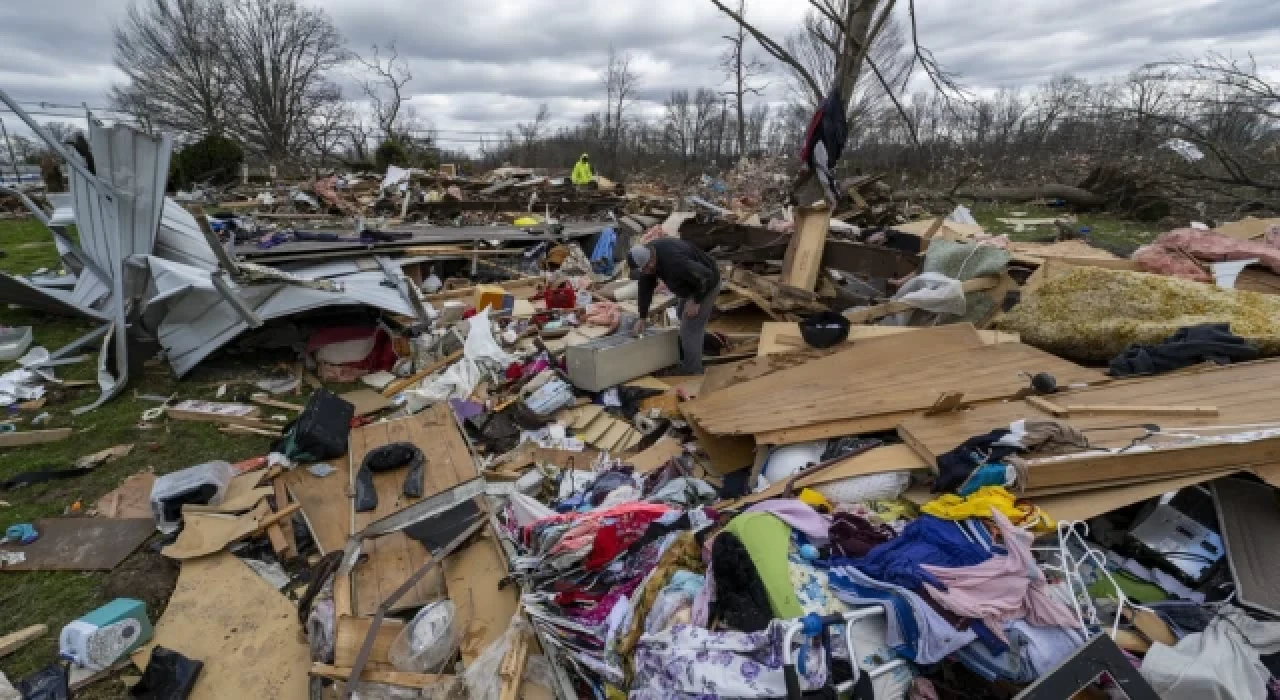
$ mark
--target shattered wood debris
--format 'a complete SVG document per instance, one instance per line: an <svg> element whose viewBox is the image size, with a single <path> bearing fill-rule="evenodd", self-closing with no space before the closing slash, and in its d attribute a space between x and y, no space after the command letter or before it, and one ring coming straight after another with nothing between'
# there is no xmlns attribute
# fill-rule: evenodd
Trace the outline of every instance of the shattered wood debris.
<svg viewBox="0 0 1280 700"><path fill-rule="evenodd" d="M165 649L205 664L190 697L307 697L311 688L341 697L671 697L716 691L737 697L788 697L794 690L775 660L801 646L800 690L819 692L840 684L818 617L856 626L854 658L876 698L928 697L960 678L973 698L1045 688L1061 663L1090 663L1119 645L1140 660L1131 682L1160 684L1175 653L1212 668L1221 617L1262 630L1224 643L1238 655L1271 653L1280 555L1268 546L1280 473L1280 330L1276 330L1280 229L1260 219L1169 232L1131 261L1098 250L1074 235L1074 217L1008 219L1013 228L1057 230L1055 243L1024 244L989 235L960 208L950 215L906 210L879 174L843 180L832 206L791 208L786 163L750 159L685 191L648 178L576 186L556 173L505 167L486 176L398 168L163 196L169 142L125 127L90 126L93 155L132 154L100 175L72 166L72 197L38 210L71 273L62 286L0 275L0 300L91 321L96 330L62 351L37 356L0 378L0 395L18 405L0 448L66 440L83 426L35 429L58 362L90 344L104 344L103 401L125 388L133 340L157 340L176 375L251 356L252 370L204 389L188 380L171 396L152 396L142 425L228 433L278 452L235 464L167 465L132 474L82 515L17 524L0 545L0 571L110 570L156 546L181 573L152 638L132 659L142 670ZM672 278L655 285L644 339L633 337L643 299L623 260L633 244L677 236L712 256L698 272L722 288L701 338ZM78 471L26 473L4 488L81 475L139 454L110 443L76 451ZM124 167L145 174L131 217L114 210ZM706 375L670 376L688 352L702 353ZM77 669L84 683L119 665L123 652L101 668ZM98 650L115 619L91 629ZM83 249L64 234L75 223ZM1250 667L1261 687L1271 673Z"/></svg>

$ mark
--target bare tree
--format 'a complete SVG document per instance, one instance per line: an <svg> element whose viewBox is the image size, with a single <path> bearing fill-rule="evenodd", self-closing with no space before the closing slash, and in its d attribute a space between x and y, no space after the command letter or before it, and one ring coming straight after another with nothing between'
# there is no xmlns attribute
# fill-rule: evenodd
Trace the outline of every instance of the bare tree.
<svg viewBox="0 0 1280 700"><path fill-rule="evenodd" d="M354 115L351 109L342 99L332 99L319 106L307 122L305 128L306 137L320 164L327 162L339 149L342 143L348 136L348 124Z"/></svg>
<svg viewBox="0 0 1280 700"><path fill-rule="evenodd" d="M129 84L112 87L110 95L113 107L126 111L145 124L151 123L187 134L220 133L227 124L231 85L224 53L220 44L227 31L226 6L224 0L140 0L129 7L125 21L114 30L114 64L129 80Z"/></svg>
<svg viewBox="0 0 1280 700"><path fill-rule="evenodd" d="M337 97L338 88L327 80L326 74L345 58L342 38L326 14L318 9L302 7L294 0L233 0L225 36L227 60L231 67L232 83L245 140L273 161L282 161L290 155L296 143L303 137L308 120L318 108Z"/></svg>
<svg viewBox="0 0 1280 700"><path fill-rule="evenodd" d="M672 92L664 104L665 109L664 126L664 133L668 142L677 152L681 160L682 167L687 168L693 147L696 129L693 105L689 92L685 90L678 90Z"/></svg>
<svg viewBox="0 0 1280 700"><path fill-rule="evenodd" d="M407 61L399 55L395 42L391 41L386 47L387 56L384 63L378 46L373 46L371 59L367 60L357 54L356 59L372 77L362 82L362 88L365 94L369 98L374 118L382 130L384 138L395 138L401 108L405 100L403 89L412 78Z"/></svg>
<svg viewBox="0 0 1280 700"><path fill-rule="evenodd" d="M768 83L759 86L755 80L768 73L768 66L756 57L746 56L748 33L742 24L738 24L736 33L724 37L730 44L728 49L721 55L720 66L732 88L728 93L736 102L737 145L739 157L745 154L747 149L747 119L745 103L747 95L761 96ZM737 10L739 16L746 16L746 0L739 0Z"/></svg>
<svg viewBox="0 0 1280 700"><path fill-rule="evenodd" d="M602 76L607 95L604 125L605 138L610 147L610 163L614 168L618 168L618 151L621 143L626 112L634 100L640 85L640 76L631 69L632 57L629 53L618 53L614 47L610 46L607 64Z"/></svg>
<svg viewBox="0 0 1280 700"><path fill-rule="evenodd" d="M354 161L362 163L370 162L370 155L368 151L369 142L375 130L362 120L350 123L344 131L349 143L348 153Z"/></svg>
<svg viewBox="0 0 1280 700"><path fill-rule="evenodd" d="M516 127L522 143L527 167L537 167L536 151L544 131L550 120L550 113L549 106L542 102L532 122L518 123Z"/></svg>

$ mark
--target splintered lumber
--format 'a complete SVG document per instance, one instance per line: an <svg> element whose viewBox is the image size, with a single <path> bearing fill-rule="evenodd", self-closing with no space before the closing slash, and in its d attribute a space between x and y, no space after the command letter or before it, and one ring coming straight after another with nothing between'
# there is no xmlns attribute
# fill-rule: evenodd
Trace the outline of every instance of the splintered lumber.
<svg viewBox="0 0 1280 700"><path fill-rule="evenodd" d="M1056 376L1060 385L1105 381L1106 376L1021 344L983 345L971 325L960 324L932 329L915 334L887 337L853 345L850 349L707 396L687 404L686 413L697 419L703 428L715 434L755 434L850 419L866 418L928 409L943 391L962 391L971 402L1012 397L1028 387L1025 373L1047 372Z"/></svg>
<svg viewBox="0 0 1280 700"><path fill-rule="evenodd" d="M917 306L901 301L892 301L869 307L851 309L843 314L851 323L858 324L868 323L892 314L915 310ZM965 293L987 291L998 287L1001 282L1000 276L984 276L962 282L962 288Z"/></svg>
<svg viewBox="0 0 1280 700"><path fill-rule="evenodd" d="M37 624L0 637L0 657L6 656L18 650L35 639L45 634L49 628L43 624Z"/></svg>
<svg viewBox="0 0 1280 700"><path fill-rule="evenodd" d="M384 397L391 397L417 383L460 359L463 354L463 350L459 350L407 378L394 381L384 388L382 393Z"/></svg>
<svg viewBox="0 0 1280 700"><path fill-rule="evenodd" d="M830 211L825 206L814 208L797 208L796 212L795 231L791 237L786 250L780 283L789 286L812 292L815 288L822 269L821 262L830 225Z"/></svg>

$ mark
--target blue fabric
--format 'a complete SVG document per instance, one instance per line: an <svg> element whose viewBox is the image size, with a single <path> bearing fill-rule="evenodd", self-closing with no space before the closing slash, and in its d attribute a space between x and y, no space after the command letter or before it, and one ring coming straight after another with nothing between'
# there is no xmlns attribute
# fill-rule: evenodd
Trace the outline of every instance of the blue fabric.
<svg viewBox="0 0 1280 700"><path fill-rule="evenodd" d="M833 569L828 576L833 593L845 603L856 606L872 602L884 602L889 604L889 611L893 614L902 637L901 644L893 644L890 640L888 647L896 654L912 661L916 661L919 636L919 628L913 611L909 603L900 596L890 592L862 585Z"/></svg>
<svg viewBox="0 0 1280 700"><path fill-rule="evenodd" d="M1002 463L987 463L977 468L959 488L956 493L963 497L967 497L985 486L1007 486L1008 466Z"/></svg>
<svg viewBox="0 0 1280 700"><path fill-rule="evenodd" d="M1008 644L994 634L994 633L984 621L974 619L968 627L977 635L978 639L992 654L997 655L1004 653L1009 649Z"/></svg>
<svg viewBox="0 0 1280 700"><path fill-rule="evenodd" d="M946 586L921 568L922 564L953 568L977 565L991 558L989 538L978 542L971 540L976 530L928 515L922 515L906 526L899 537L877 546L860 559L834 560L833 565L851 565L872 578L916 591L927 582L943 591Z"/></svg>
<svg viewBox="0 0 1280 700"><path fill-rule="evenodd" d="M972 630L959 631L917 594L906 589L877 581L854 568L848 566L830 570L829 581L832 592L845 603L856 606L877 602L884 602L889 604L887 637L886 642L895 653L923 665L938 663L955 651L974 642L977 638Z"/></svg>
<svg viewBox="0 0 1280 700"><path fill-rule="evenodd" d="M609 226L602 231L592 252L591 261L593 268L598 274L607 274L613 270L614 262L614 250L617 238L616 231Z"/></svg>

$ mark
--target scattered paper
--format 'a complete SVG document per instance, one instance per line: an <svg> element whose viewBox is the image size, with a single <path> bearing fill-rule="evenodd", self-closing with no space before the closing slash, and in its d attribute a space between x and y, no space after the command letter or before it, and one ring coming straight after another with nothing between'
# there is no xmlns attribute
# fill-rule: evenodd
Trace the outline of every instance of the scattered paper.
<svg viewBox="0 0 1280 700"><path fill-rule="evenodd" d="M308 467L308 471L313 475L319 478L327 477L337 471L337 470L328 464L324 463L317 463Z"/></svg>
<svg viewBox="0 0 1280 700"><path fill-rule="evenodd" d="M81 468L96 467L109 462L129 455L134 448L134 444L124 444L111 447L89 455L83 456L76 460L74 467Z"/></svg>
<svg viewBox="0 0 1280 700"><path fill-rule="evenodd" d="M26 561L25 553L10 551L0 551L0 567L20 564Z"/></svg>
<svg viewBox="0 0 1280 700"><path fill-rule="evenodd" d="M220 399L226 395L227 391L227 384L222 384L218 389L216 393L216 397Z"/></svg>

